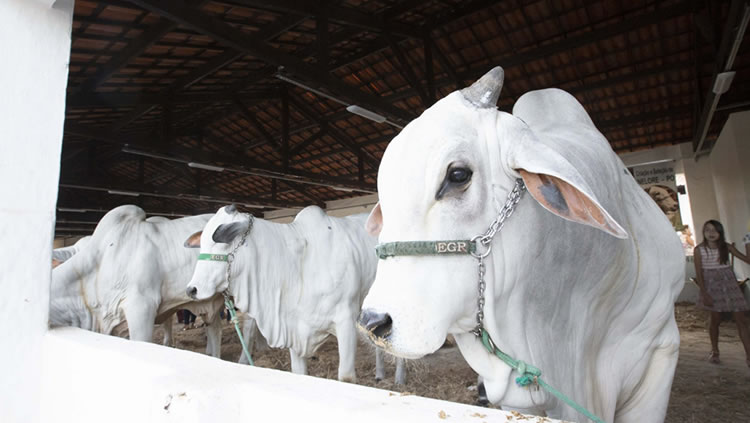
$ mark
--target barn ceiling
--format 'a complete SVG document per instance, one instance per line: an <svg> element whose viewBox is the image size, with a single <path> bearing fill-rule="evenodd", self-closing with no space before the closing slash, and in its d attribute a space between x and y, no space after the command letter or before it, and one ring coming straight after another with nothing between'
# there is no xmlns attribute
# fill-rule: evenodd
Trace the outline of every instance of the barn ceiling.
<svg viewBox="0 0 750 423"><path fill-rule="evenodd" d="M302 2L286 0L106 0L76 0L74 17L58 210L57 235L89 233L104 211L121 204L138 204L150 213L178 216L213 211L230 201L253 213L313 204L375 192L378 163L388 143L402 127L438 99L469 84L497 64L505 68L506 80L498 107L508 112L519 96L530 90L556 86L576 95L617 153L687 142L708 152L729 114L750 107L750 51L742 25L747 1L438 0L434 1L347 0ZM720 97L711 91L718 74L726 70L737 71L730 89ZM347 111L351 104L375 113L378 123Z"/></svg>

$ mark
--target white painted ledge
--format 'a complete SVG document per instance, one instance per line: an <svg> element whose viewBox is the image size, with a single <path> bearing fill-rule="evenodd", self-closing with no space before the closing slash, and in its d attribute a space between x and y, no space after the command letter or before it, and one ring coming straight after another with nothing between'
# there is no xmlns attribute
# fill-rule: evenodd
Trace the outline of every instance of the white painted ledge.
<svg viewBox="0 0 750 423"><path fill-rule="evenodd" d="M40 405L41 421L114 422L180 422L263 421L380 422L404 421L409 422L558 422L554 420L530 416L522 420L507 412L408 395L367 387L269 369L240 365L191 352L101 335L74 328L59 328L45 334L43 366L43 386Z"/></svg>

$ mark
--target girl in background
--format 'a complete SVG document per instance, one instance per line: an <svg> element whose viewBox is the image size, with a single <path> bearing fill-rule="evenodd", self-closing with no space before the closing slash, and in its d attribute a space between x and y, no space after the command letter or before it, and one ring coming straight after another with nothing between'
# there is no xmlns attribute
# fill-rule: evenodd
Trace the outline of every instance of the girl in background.
<svg viewBox="0 0 750 423"><path fill-rule="evenodd" d="M718 337L721 312L731 312L736 323L741 341L744 347L746 355L746 363L750 368L750 337L744 313L748 308L743 295L737 284L737 280L729 260L729 253L746 262L750 263L748 257L726 242L723 225L715 220L708 220L703 227L703 241L694 250L694 257L696 272L696 278L700 291L698 306L710 311L710 323L709 332L712 348L709 358L710 363L720 364L718 344Z"/></svg>

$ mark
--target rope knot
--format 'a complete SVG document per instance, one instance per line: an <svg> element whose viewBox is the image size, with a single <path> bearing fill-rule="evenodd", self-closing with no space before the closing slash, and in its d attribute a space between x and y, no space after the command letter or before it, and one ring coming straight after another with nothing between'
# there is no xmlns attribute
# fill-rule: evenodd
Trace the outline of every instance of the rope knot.
<svg viewBox="0 0 750 423"><path fill-rule="evenodd" d="M528 364L521 360L518 360L515 367L516 371L521 375L515 379L517 385L523 387L527 386L531 384L536 384L538 378L541 374L541 371L533 365Z"/></svg>

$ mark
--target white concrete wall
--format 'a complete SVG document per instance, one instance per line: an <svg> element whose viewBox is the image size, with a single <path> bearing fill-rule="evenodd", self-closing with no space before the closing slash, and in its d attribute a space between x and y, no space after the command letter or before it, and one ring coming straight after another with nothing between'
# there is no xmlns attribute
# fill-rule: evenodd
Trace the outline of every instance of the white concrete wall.
<svg viewBox="0 0 750 423"><path fill-rule="evenodd" d="M220 360L201 354L95 334L78 329L66 328L52 331L45 341L44 395L41 421L108 422L177 422L181 423L204 422L278 421L283 422L442 422L533 422L535 418L517 419L507 412L424 398L270 369L256 368ZM445 413L445 420L439 417L441 412Z"/></svg>
<svg viewBox="0 0 750 423"><path fill-rule="evenodd" d="M700 243L703 239L702 232L702 226L707 220L714 219L719 219L719 215L714 184L713 170L710 159L703 157L696 162L693 158L687 158L682 162L686 180L686 186L688 194L694 228L693 232L696 243ZM689 154L685 157L690 157Z"/></svg>
<svg viewBox="0 0 750 423"><path fill-rule="evenodd" d="M0 420L4 422L32 422L40 420L43 349L44 338L47 328L51 253L63 126L73 6L72 0L56 2L52 8L49 1L23 0L2 0L0 4L0 48L2 64L0 68L0 179L0 246L0 283L3 294L0 298L0 332L3 338L0 353Z"/></svg>
<svg viewBox="0 0 750 423"><path fill-rule="evenodd" d="M712 169L714 186L718 209L718 219L724 226L728 242L735 242L737 247L744 252L742 238L748 230L747 225L750 218L750 111L732 114L723 128L709 157ZM736 259L735 268L738 277L742 278L750 276L750 266Z"/></svg>

